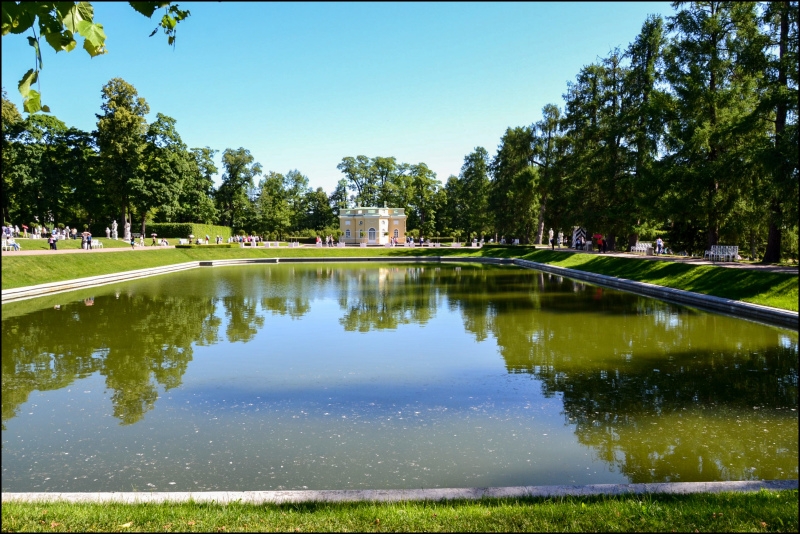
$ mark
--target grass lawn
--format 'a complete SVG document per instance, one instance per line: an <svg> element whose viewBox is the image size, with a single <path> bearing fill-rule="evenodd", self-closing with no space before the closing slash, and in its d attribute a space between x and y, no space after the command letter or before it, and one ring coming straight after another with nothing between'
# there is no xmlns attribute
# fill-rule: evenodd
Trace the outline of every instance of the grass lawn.
<svg viewBox="0 0 800 534"><path fill-rule="evenodd" d="M95 532L194 532L272 531L293 532L323 531L392 532L452 531L475 532L566 531L717 532L796 532L798 528L798 491L762 491L754 493L732 493L677 495L607 496L548 498L524 498L386 503L315 503L250 505L240 503L225 505L198 503L128 505L124 504L4 503L2 509L2 532L54 532L76 531Z"/></svg>
<svg viewBox="0 0 800 534"><path fill-rule="evenodd" d="M711 295L794 311L798 311L798 279L797 275L702 265L696 265L632 258L622 258L591 254L538 250L522 247L472 249L383 247L315 248L216 248L212 246L187 249L165 249L158 247L150 247L134 252L119 241L100 239L112 246L123 244L119 252L94 253L95 251L64 255L23 256L5 255L2 262L2 288L5 289L123 271L147 268L191 261L240 258L287 257L384 257L388 260L400 256L519 257L533 261ZM58 243L79 248L79 241L67 241Z"/></svg>

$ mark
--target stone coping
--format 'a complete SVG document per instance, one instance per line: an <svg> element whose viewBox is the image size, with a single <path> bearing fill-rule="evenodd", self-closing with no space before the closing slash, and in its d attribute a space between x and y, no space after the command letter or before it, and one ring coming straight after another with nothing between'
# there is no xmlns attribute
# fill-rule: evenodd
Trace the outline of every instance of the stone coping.
<svg viewBox="0 0 800 534"><path fill-rule="evenodd" d="M515 259L513 264L520 266L613 288L653 297L663 300L696 307L711 311L725 313L740 318L744 318L772 324L798 330L798 312L769 307L730 299L707 295L604 275L525 260Z"/></svg>
<svg viewBox="0 0 800 534"><path fill-rule="evenodd" d="M136 270L25 287L2 290L2 303L10 302L78 289L98 286L200 267L252 264L369 262L374 263L396 263L400 262L417 263L478 263L511 264L635 293L716 312L721 312L738 317L772 324L798 330L798 312L764 306L645 283L520 259L425 256L405 256L390 258L378 257L312 258L248 258L224 260L195 261L154 268Z"/></svg>
<svg viewBox="0 0 800 534"><path fill-rule="evenodd" d="M349 502L364 501L387 502L452 500L456 499L479 500L484 498L581 496L639 494L685 494L731 492L754 492L762 490L785 490L798 489L798 480L773 480L769 481L739 481L573 485L527 486L475 488L448 488L381 490L308 490L286 491L222 491L200 492L101 492L71 493L2 493L2 502L46 502L95 503L112 502L121 503L210 502L218 504L227 504L239 502L248 504L314 502Z"/></svg>

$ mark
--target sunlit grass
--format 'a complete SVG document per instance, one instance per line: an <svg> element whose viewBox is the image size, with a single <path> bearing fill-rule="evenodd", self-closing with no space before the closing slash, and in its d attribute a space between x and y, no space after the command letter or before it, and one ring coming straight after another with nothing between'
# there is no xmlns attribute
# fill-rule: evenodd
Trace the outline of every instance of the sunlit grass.
<svg viewBox="0 0 800 534"><path fill-rule="evenodd" d="M708 265L694 265L682 263L575 253L557 252L543 250L530 253L524 256L528 260L556 265L572 269L618 277L668 287L794 311L798 311L798 279L796 275L745 269L733 269Z"/></svg>
<svg viewBox="0 0 800 534"><path fill-rule="evenodd" d="M2 510L2 532L61 532L65 531L108 532L158 531L169 532L196 532L271 531L294 532L323 531L397 532L448 531L481 532L557 531L732 532L796 532L798 528L798 491L794 491L676 495L644 495L548 498L510 498L498 499L385 503L364 502L352 503L326 503L316 502L276 505L253 505L237 503L226 505L196 503L127 505L123 504L4 503Z"/></svg>

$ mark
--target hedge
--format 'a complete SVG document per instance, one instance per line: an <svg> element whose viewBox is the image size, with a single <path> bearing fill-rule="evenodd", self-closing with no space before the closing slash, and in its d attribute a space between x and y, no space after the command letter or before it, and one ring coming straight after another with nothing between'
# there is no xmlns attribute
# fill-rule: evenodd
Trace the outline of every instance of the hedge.
<svg viewBox="0 0 800 534"><path fill-rule="evenodd" d="M146 228L145 236L149 237L151 233L155 233L160 237L171 238L175 239L180 238L188 238L189 235L193 235L197 238L204 238L207 234L213 242L218 234L225 241L232 235L230 227L191 223L147 223Z"/></svg>
<svg viewBox="0 0 800 534"><path fill-rule="evenodd" d="M232 235L231 228L223 226L208 225L196 223L146 223L145 238L149 239L151 233L156 233L159 238L176 239L182 238L186 239L189 235L193 235L198 238L204 238L207 234L213 242L218 234L225 242ZM104 237L106 227L110 228L110 224L102 224L97 223L90 225L89 231L96 237ZM137 234L141 232L141 220L137 223L132 224L131 233ZM118 225L118 236L121 240L124 235L124 223ZM83 231L83 224L76 225L79 232Z"/></svg>

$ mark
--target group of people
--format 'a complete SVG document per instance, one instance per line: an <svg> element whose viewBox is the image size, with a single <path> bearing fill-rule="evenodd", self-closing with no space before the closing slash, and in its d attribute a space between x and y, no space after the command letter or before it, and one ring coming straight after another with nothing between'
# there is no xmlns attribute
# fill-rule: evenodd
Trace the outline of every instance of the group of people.
<svg viewBox="0 0 800 534"><path fill-rule="evenodd" d="M336 246L335 243L334 239L332 235L328 235L325 239L325 246L330 247ZM316 237L316 242L317 246L322 246L322 238L319 236Z"/></svg>
<svg viewBox="0 0 800 534"><path fill-rule="evenodd" d="M7 239L9 237L15 238L20 237L20 228L16 225L12 226L8 225L2 225L2 237ZM27 227L23 227L23 229Z"/></svg>

